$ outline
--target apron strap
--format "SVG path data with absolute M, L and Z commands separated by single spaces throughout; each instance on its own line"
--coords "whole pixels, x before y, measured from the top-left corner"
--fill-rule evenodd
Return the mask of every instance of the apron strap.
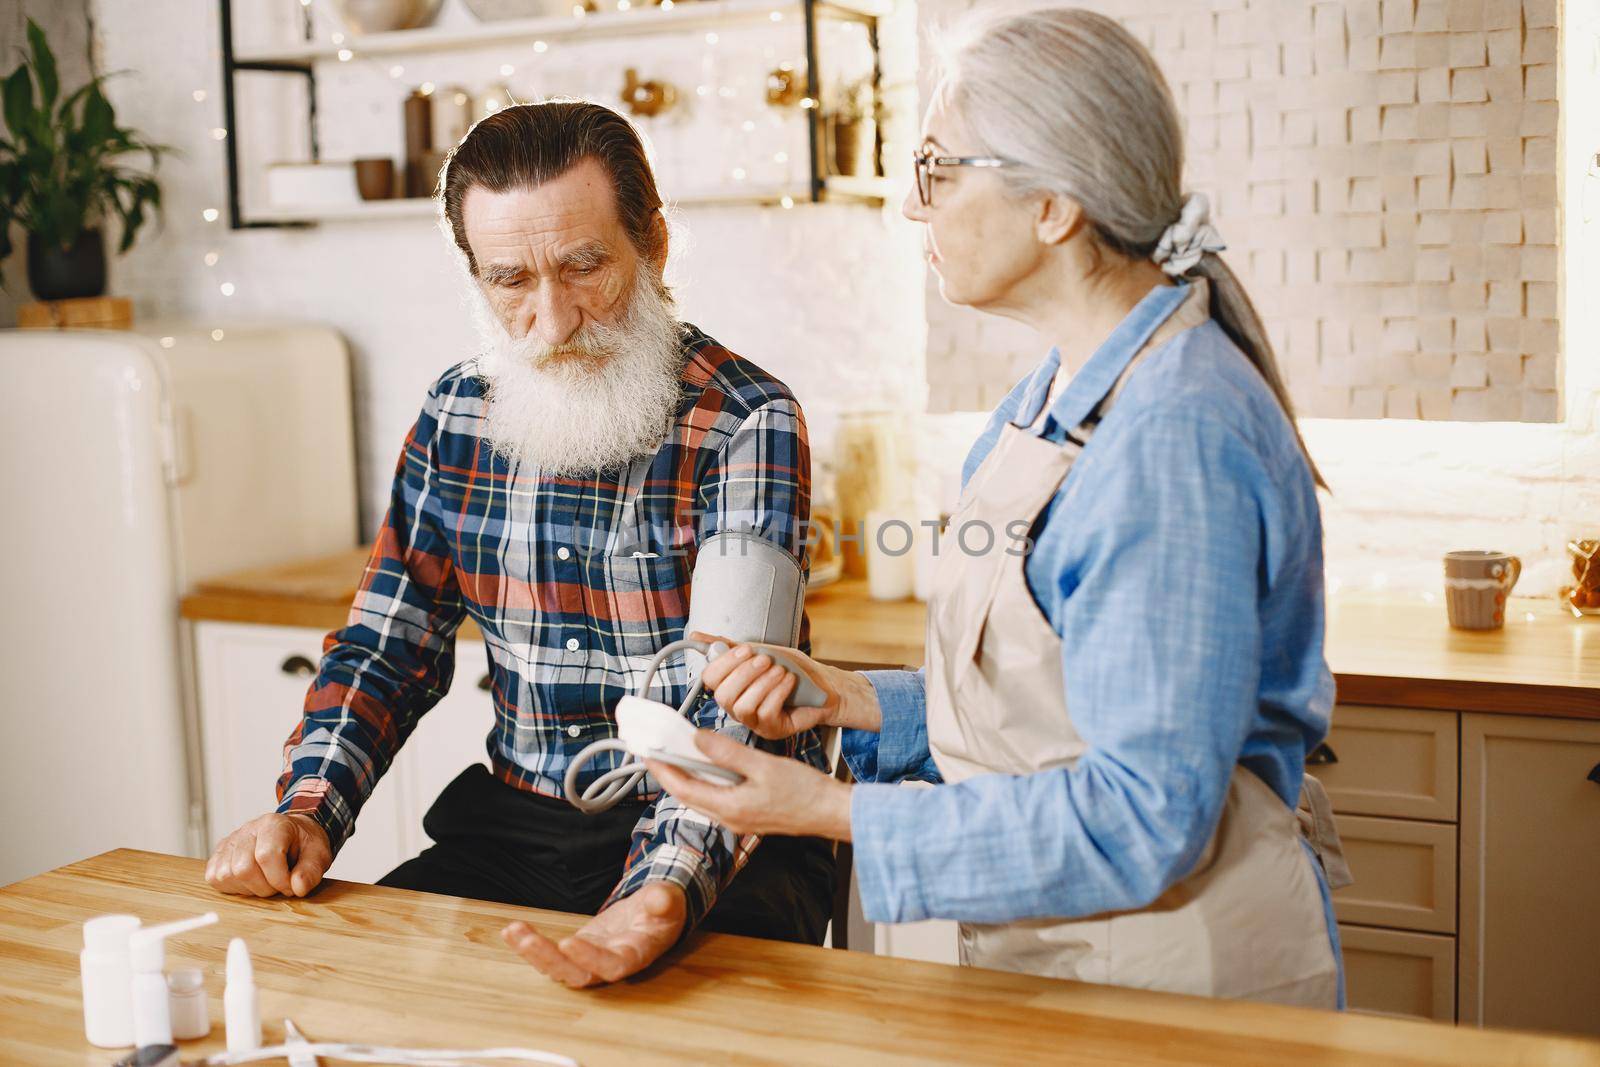
M 1331 891 L 1353 884 L 1354 880 L 1344 854 L 1342 843 L 1335 824 L 1329 798 L 1321 782 L 1312 775 L 1305 774 L 1296 813 L 1302 835 L 1307 841 L 1322 867 Z

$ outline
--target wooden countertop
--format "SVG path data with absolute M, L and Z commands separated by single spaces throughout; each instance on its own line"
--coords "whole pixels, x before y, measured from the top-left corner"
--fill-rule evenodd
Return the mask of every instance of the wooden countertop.
M 1340 702 L 1450 710 L 1600 718 L 1600 619 L 1575 619 L 1556 601 L 1513 597 L 1503 631 L 1465 632 L 1448 627 L 1442 602 L 1367 595 L 1334 598 L 1328 612 L 1327 656 L 1337 679 Z M 342 626 L 367 556 L 365 548 L 292 565 L 245 572 L 204 583 L 181 604 L 184 618 L 332 629 Z M 819 659 L 850 666 L 918 666 L 923 660 L 925 606 L 915 601 L 884 603 L 868 599 L 865 581 L 848 579 L 807 593 L 814 653 Z M 469 620 L 460 635 L 475 639 L 481 636 Z
M 720 935 L 694 935 L 642 978 L 598 990 L 572 991 L 544 979 L 502 946 L 497 930 L 516 917 L 563 935 L 583 921 L 576 916 L 334 881 L 304 901 L 222 897 L 202 883 L 200 861 L 121 849 L 0 889 L 0 1061 L 11 1064 L 103 1067 L 119 1054 L 91 1048 L 83 1039 L 77 959 L 83 920 L 108 912 L 133 912 L 148 924 L 216 910 L 221 922 L 167 942 L 168 967 L 202 967 L 213 1029 L 210 1037 L 181 1046 L 186 1059 L 224 1049 L 221 1000 L 227 939 L 242 936 L 252 952 L 267 1043 L 281 1042 L 287 1017 L 314 1041 L 360 1041 L 436 1047 L 524 1046 L 572 1056 L 585 1066 L 725 1062 L 790 1065 L 1032 1063 L 1151 1065 L 1434 1065 L 1498 1067 L 1511 1064 L 1600 1065 L 1600 1042 L 1143 992 Z

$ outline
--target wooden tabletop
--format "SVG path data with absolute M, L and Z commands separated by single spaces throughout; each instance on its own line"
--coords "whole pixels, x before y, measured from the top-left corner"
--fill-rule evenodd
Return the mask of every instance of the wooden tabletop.
M 216 910 L 221 923 L 168 941 L 168 967 L 201 967 L 213 1026 L 210 1037 L 182 1045 L 186 1059 L 224 1049 L 221 1002 L 226 941 L 240 935 L 251 947 L 267 1042 L 280 1041 L 288 1017 L 313 1041 L 359 1041 L 435 1047 L 521 1046 L 569 1055 L 586 1066 L 726 1063 L 799 1065 L 1032 1063 L 1146 1065 L 1434 1065 L 1504 1067 L 1514 1064 L 1600 1065 L 1600 1042 L 1158 994 L 719 935 L 694 935 L 642 978 L 598 990 L 572 991 L 544 979 L 503 947 L 497 931 L 515 917 L 560 935 L 575 929 L 582 917 L 333 881 L 305 901 L 223 897 L 205 886 L 198 861 L 122 849 L 0 889 L 0 1061 L 8 1064 L 106 1066 L 117 1054 L 89 1047 L 83 1038 L 77 958 L 83 921 L 102 912 L 133 912 L 148 924 Z
M 1600 718 L 1600 618 L 1576 619 L 1557 601 L 1513 597 L 1503 631 L 1461 632 L 1448 626 L 1442 600 L 1347 594 L 1331 600 L 1328 613 L 1327 657 L 1335 674 L 1342 703 Z M 368 554 L 364 548 L 288 566 L 246 572 L 203 583 L 182 604 L 185 618 L 335 629 L 343 624 Z M 911 600 L 888 603 L 870 600 L 863 579 L 846 579 L 807 593 L 814 654 L 821 660 L 855 666 L 918 666 L 923 662 L 925 605 Z M 469 621 L 460 636 L 480 637 Z

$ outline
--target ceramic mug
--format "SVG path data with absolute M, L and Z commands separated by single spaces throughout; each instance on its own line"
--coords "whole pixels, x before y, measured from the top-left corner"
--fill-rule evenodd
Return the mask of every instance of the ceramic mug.
M 1506 599 L 1520 576 L 1522 562 L 1516 557 L 1499 551 L 1466 550 L 1449 552 L 1444 557 L 1445 589 L 1449 625 L 1460 629 L 1475 630 L 1493 629 L 1503 627 Z
M 354 165 L 358 191 L 361 198 L 366 201 L 380 200 L 391 198 L 394 194 L 396 169 L 392 159 L 384 157 L 368 157 L 354 160 Z

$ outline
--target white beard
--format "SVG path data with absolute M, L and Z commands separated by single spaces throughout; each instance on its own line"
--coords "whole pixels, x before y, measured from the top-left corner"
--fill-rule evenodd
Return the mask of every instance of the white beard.
M 478 369 L 489 385 L 485 435 L 496 452 L 516 468 L 561 476 L 586 475 L 624 467 L 634 458 L 655 453 L 664 441 L 680 401 L 682 360 L 681 329 L 658 275 L 641 263 L 622 319 L 611 325 L 587 323 L 565 343 L 554 349 L 531 336 L 513 339 L 492 312 L 476 281 L 468 281 L 473 317 L 484 347 Z

